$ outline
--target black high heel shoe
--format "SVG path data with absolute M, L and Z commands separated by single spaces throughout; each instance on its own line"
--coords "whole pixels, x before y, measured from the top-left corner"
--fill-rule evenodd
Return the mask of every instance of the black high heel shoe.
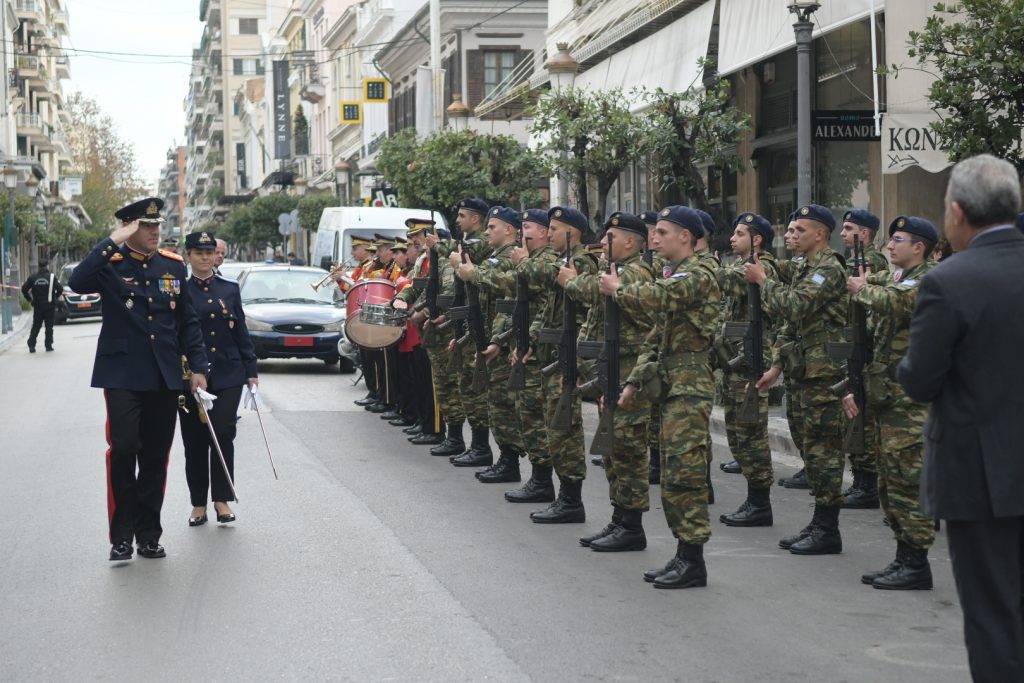
M 195 527 L 200 526 L 204 524 L 208 521 L 208 516 L 204 510 L 203 514 L 197 517 L 189 517 L 188 523 L 190 527 Z
M 234 513 L 222 514 L 218 510 L 217 515 L 217 521 L 222 524 L 226 523 L 230 523 L 236 521 L 236 517 Z

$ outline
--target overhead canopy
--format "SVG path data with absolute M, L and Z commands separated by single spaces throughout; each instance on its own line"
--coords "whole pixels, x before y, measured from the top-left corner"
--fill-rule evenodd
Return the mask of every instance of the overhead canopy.
M 719 71 L 723 74 L 730 74 L 776 54 L 795 47 L 793 24 L 796 18 L 788 9 L 786 0 L 721 0 L 719 47 Z M 847 24 L 860 20 L 870 15 L 873 3 L 877 13 L 884 9 L 885 0 L 833 0 L 822 0 L 821 6 L 812 16 L 815 37 Z
M 616 53 L 576 77 L 575 87 L 591 90 L 606 90 L 620 88 L 627 92 L 634 86 L 645 86 L 651 90 L 659 87 L 668 92 L 684 91 L 691 86 L 700 86 L 702 71 L 697 64 L 698 59 L 706 56 L 714 17 L 715 0 L 709 0 L 698 8 L 678 19 L 663 29 Z

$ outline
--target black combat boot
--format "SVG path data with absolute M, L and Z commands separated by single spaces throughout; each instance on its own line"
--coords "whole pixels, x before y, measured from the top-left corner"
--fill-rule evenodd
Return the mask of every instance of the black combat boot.
M 850 509 L 876 509 L 880 507 L 880 503 L 877 486 L 877 473 L 865 471 L 860 471 L 860 483 L 859 487 L 855 484 L 845 496 L 844 501 L 839 507 Z M 855 471 L 855 479 L 857 475 Z
M 534 523 L 546 524 L 582 523 L 586 521 L 585 510 L 582 500 L 581 491 L 583 480 L 576 480 L 560 479 L 560 488 L 558 496 L 553 503 L 544 509 L 531 513 L 530 518 Z M 613 527 L 616 522 L 612 522 L 608 528 Z M 583 545 L 584 539 L 579 539 Z
M 469 448 L 459 455 L 450 457 L 450 462 L 456 467 L 479 467 L 492 465 L 494 460 L 489 441 L 489 432 L 488 427 L 471 427 L 471 442 Z
M 499 459 L 495 467 L 485 471 L 475 473 L 476 478 L 482 483 L 497 483 L 520 482 L 521 478 L 519 459 L 523 453 L 513 446 L 501 446 Z
M 736 512 L 720 515 L 720 521 L 728 526 L 741 527 L 767 527 L 773 525 L 773 514 L 770 499 L 770 490 L 753 488 L 748 483 L 748 490 L 747 499 Z
M 903 543 L 903 557 L 898 567 L 889 573 L 875 578 L 872 584 L 873 588 L 884 590 L 932 590 L 933 582 L 927 555 L 927 549 L 919 549 Z
M 603 456 L 598 456 L 590 459 L 592 464 L 600 467 L 604 467 Z
M 463 437 L 463 422 L 456 423 L 449 423 L 447 426 L 447 435 L 444 441 L 430 450 L 430 455 L 435 456 L 448 456 L 459 455 L 465 451 L 465 443 Z
M 720 469 L 724 472 L 732 474 L 738 474 L 742 472 L 742 469 L 740 465 L 737 460 L 731 460 L 733 461 L 725 462 L 720 464 Z
M 656 447 L 651 447 L 650 449 L 648 474 L 649 478 L 649 484 L 654 485 L 660 485 L 661 479 L 660 449 Z
M 842 552 L 842 541 L 838 526 L 839 505 L 821 506 L 816 505 L 816 509 L 820 507 L 819 522 L 811 530 L 808 536 L 792 544 L 788 549 L 792 554 L 801 555 L 813 555 L 836 554 Z
M 608 534 L 590 542 L 590 548 L 595 551 L 602 552 L 620 552 L 646 549 L 646 537 L 642 525 L 642 518 L 643 512 L 639 510 L 623 510 L 621 523 Z
M 801 468 L 791 477 L 780 478 L 778 484 L 786 488 L 797 489 L 810 489 L 810 485 L 807 479 L 805 468 Z
M 653 580 L 654 588 L 673 589 L 681 589 L 693 587 L 703 587 L 707 585 L 707 571 L 703 556 L 703 544 L 689 544 L 679 541 L 676 555 L 670 563 L 670 568 Z
M 788 550 L 796 543 L 801 541 L 808 537 L 811 533 L 812 529 L 816 527 L 820 520 L 821 513 L 820 506 L 815 505 L 813 514 L 810 523 L 798 532 L 796 534 L 782 538 L 778 543 L 780 548 Z
M 521 488 L 504 493 L 505 500 L 511 503 L 552 502 L 556 498 L 552 481 L 552 466 L 548 465 L 531 464 L 531 477 Z
M 889 574 L 899 568 L 905 556 L 906 551 L 906 547 L 903 541 L 898 540 L 896 554 L 894 560 L 881 570 L 870 571 L 862 574 L 861 580 L 862 584 L 871 585 L 876 579 Z
M 606 536 L 616 529 L 622 522 L 623 511 L 618 507 L 613 505 L 613 511 L 610 523 L 601 530 L 591 535 L 579 538 L 580 546 L 589 547 L 592 542 L 598 539 Z

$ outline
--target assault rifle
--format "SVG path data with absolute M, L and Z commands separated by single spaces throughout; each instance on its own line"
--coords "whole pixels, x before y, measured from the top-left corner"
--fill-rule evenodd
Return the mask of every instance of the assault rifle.
M 602 390 L 604 407 L 596 432 L 590 447 L 590 453 L 596 455 L 612 455 L 613 447 L 614 416 L 620 394 L 619 361 L 619 308 L 614 296 L 606 296 L 604 312 L 604 340 L 597 361 L 597 381 Z M 607 271 L 610 275 L 616 267 L 612 257 L 613 247 L 613 234 L 609 232 L 607 236 Z
M 455 273 L 454 278 L 454 296 L 448 305 L 448 319 L 438 326 L 438 331 L 443 331 L 455 323 L 454 339 L 455 343 L 452 358 L 453 369 L 457 372 L 461 371 L 463 358 L 462 349 L 469 340 L 470 336 L 466 328 L 465 321 L 467 317 L 466 296 L 466 285 Z M 459 252 L 464 249 L 463 241 L 460 237 L 457 242 Z
M 742 339 L 742 353 L 728 362 L 730 370 L 734 372 L 745 372 L 748 383 L 743 401 L 736 415 L 738 424 L 757 424 L 760 420 L 760 398 L 756 384 L 764 373 L 763 354 L 763 314 L 761 302 L 761 287 L 753 283 L 747 283 L 748 322 L 726 322 L 723 336 L 727 339 Z M 753 240 L 751 235 L 751 252 L 748 262 L 755 263 Z
M 464 319 L 468 332 L 461 338 L 456 339 L 456 353 L 460 353 L 459 347 L 463 345 L 472 337 L 476 349 L 475 364 L 472 382 L 472 388 L 476 391 L 483 391 L 487 388 L 488 378 L 486 363 L 484 356 L 489 341 L 485 331 L 483 315 L 480 303 L 478 286 L 463 281 L 466 304 L 463 311 L 457 312 L 454 306 L 450 311 L 453 316 Z M 468 263 L 468 254 L 460 241 L 460 248 L 462 263 Z M 461 280 L 456 273 L 456 289 Z
M 563 310 L 562 329 L 541 329 L 538 340 L 542 343 L 557 343 L 557 360 L 541 370 L 542 374 L 547 377 L 557 370 L 561 373 L 562 385 L 557 405 L 550 424 L 551 428 L 563 431 L 571 430 L 573 419 L 573 401 L 577 380 L 577 356 L 576 339 L 578 334 L 577 325 L 577 308 L 575 300 L 567 296 L 563 289 L 561 294 Z M 572 262 L 571 232 L 566 230 L 566 249 L 564 258 L 567 266 Z
M 438 298 L 440 290 L 440 282 L 438 256 L 435 245 L 428 250 L 428 274 L 425 289 L 425 304 L 429 320 L 435 319 L 442 313 L 438 303 Z M 437 335 L 433 325 L 429 324 L 424 327 L 424 341 L 430 342 Z
M 845 359 L 847 363 L 847 376 L 841 381 L 831 387 L 831 391 L 841 398 L 851 392 L 858 407 L 858 415 L 849 423 L 844 440 L 844 451 L 853 454 L 863 454 L 865 447 L 865 424 L 866 392 L 864 382 L 864 370 L 869 361 L 870 352 L 865 307 L 851 300 L 850 307 L 851 326 L 844 328 L 845 342 L 829 342 L 828 347 L 828 355 L 835 359 Z M 853 270 L 858 276 L 866 266 L 864 248 L 858 235 L 854 235 Z
M 526 388 L 526 367 L 523 358 L 529 350 L 530 342 L 529 279 L 524 275 L 517 273 L 515 306 L 512 318 L 514 332 L 516 343 L 515 359 L 510 372 L 507 388 L 514 391 L 520 391 Z M 520 246 L 526 249 L 528 240 L 524 235 Z

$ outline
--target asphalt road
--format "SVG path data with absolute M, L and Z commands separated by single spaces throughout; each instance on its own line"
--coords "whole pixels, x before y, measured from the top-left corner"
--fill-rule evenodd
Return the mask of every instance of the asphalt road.
M 877 510 L 842 513 L 843 555 L 799 558 L 776 548 L 777 539 L 804 526 L 812 512 L 806 492 L 774 489 L 775 528 L 731 530 L 716 520 L 743 500 L 743 477 L 713 471 L 719 502 L 712 507 L 713 537 L 705 551 L 711 579 L 706 589 L 659 591 L 641 581 L 642 570 L 662 565 L 675 550 L 653 487 L 652 512 L 644 517 L 650 546 L 644 553 L 600 554 L 578 546 L 576 537 L 606 524 L 609 512 L 602 470 L 592 466 L 583 492 L 589 516 L 586 525 L 540 526 L 529 522 L 530 506 L 504 503 L 505 485 L 480 485 L 470 473 L 407 443 L 402 434 L 351 403 L 365 391 L 317 361 L 260 363 L 265 420 L 281 480 L 273 480 L 254 413 L 244 411 L 237 441 L 238 524 L 191 528 L 180 441 L 172 449 L 164 516 L 166 559 L 107 562 L 104 456 L 104 412 L 100 391 L 88 387 L 99 323 L 81 322 L 57 328 L 56 353 L 30 355 L 21 341 L 0 356 L 0 500 L 5 501 L 0 519 L 0 624 L 0 680 L 356 680 L 883 681 L 962 681 L 968 678 L 960 617 L 943 534 L 931 554 L 937 588 L 929 592 L 887 593 L 859 584 L 859 574 L 889 562 L 894 546 Z M 728 456 L 718 445 L 716 462 Z

